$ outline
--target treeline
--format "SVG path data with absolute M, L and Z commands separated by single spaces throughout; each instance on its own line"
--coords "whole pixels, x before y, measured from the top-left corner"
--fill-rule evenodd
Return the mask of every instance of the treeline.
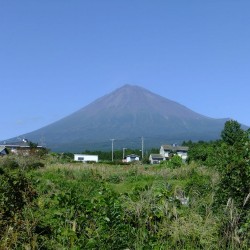
M 98 155 L 100 160 L 103 161 L 111 161 L 112 159 L 112 151 L 91 151 L 87 150 L 81 153 L 85 154 L 89 154 Z M 137 149 L 132 149 L 126 148 L 126 150 L 124 150 L 124 157 L 126 157 L 128 155 L 134 154 L 139 156 L 141 160 L 142 153 L 141 150 Z M 122 149 L 120 150 L 114 150 L 113 154 L 114 160 L 115 161 L 121 161 L 123 158 L 123 151 Z M 155 148 L 153 148 L 149 150 L 145 150 L 144 155 L 144 160 L 148 159 L 150 154 L 153 153 L 159 153 L 159 149 Z
M 113 156 L 114 162 L 121 162 L 123 158 L 123 153 L 125 158 L 127 155 L 134 154 L 139 156 L 141 160 L 142 153 L 140 149 L 131 149 L 127 148 L 123 151 L 123 149 L 119 150 L 114 150 L 113 152 Z M 86 151 L 81 152 L 81 154 L 94 155 L 98 155 L 99 161 L 105 161 L 110 162 L 112 159 L 112 151 L 104 151 L 98 150 L 94 151 L 88 150 L 84 150 Z M 74 154 L 69 152 L 64 152 L 66 153 L 55 154 L 57 153 L 51 153 L 53 154 L 59 158 L 66 161 L 68 160 L 69 161 L 74 159 Z M 147 163 L 150 154 L 153 153 L 159 153 L 159 149 L 157 148 L 152 148 L 148 150 L 146 150 L 144 151 L 144 155 L 143 159 L 142 159 L 144 163 Z

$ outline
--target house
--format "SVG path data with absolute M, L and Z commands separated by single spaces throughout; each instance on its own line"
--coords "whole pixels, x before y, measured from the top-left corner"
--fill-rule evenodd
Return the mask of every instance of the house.
M 150 154 L 149 159 L 150 163 L 153 164 L 158 164 L 165 159 L 161 154 Z
M 183 161 L 187 161 L 186 160 L 188 156 L 188 150 L 189 148 L 185 146 L 177 146 L 177 149 L 175 151 L 177 155 L 181 157 Z
M 125 162 L 129 162 L 138 161 L 140 160 L 138 155 L 132 154 L 128 155 L 127 155 L 125 159 Z
M 37 152 L 37 150 L 44 149 L 44 147 L 42 146 L 37 145 L 31 142 L 26 139 L 24 139 L 17 142 L 4 142 L 4 143 L 0 145 L 0 147 L 4 147 L 9 150 L 13 153 L 18 155 L 22 154 L 23 155 L 29 155 L 31 150 L 35 148 Z
M 74 154 L 74 161 L 89 162 L 98 162 L 98 155 L 94 155 L 78 154 Z
M 165 159 L 169 159 L 170 158 L 172 154 L 173 146 L 171 145 L 162 145 L 160 148 L 160 155 L 162 155 Z
M 188 155 L 187 153 L 189 148 L 185 146 L 179 146 L 174 144 L 172 145 L 162 145 L 160 149 L 160 153 L 165 159 L 169 159 L 172 155 L 177 155 L 181 157 L 184 162 L 186 160 Z
M 6 148 L 7 147 L 1 146 L 0 147 L 0 156 L 3 156 L 8 154 L 8 152 Z

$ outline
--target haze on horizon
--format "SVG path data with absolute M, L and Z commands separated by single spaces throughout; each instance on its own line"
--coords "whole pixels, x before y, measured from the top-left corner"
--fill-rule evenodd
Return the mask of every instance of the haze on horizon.
M 109 93 L 127 83 L 140 86 L 164 97 L 182 104 L 196 112 L 214 118 L 222 118 L 229 117 L 249 126 L 250 120 L 247 108 L 250 104 L 249 94 L 250 90 L 250 43 L 249 14 L 250 4 L 249 0 L 235 1 L 231 0 L 211 1 L 184 0 L 176 1 L 161 0 L 157 1 L 140 0 L 128 1 L 117 1 L 113 0 L 103 1 L 84 1 L 76 0 L 72 2 L 64 0 L 46 1 L 15 0 L 11 1 L 2 1 L 0 5 L 0 74 L 2 106 L 1 110 L 0 141 L 33 131 L 54 122 L 82 108 L 102 96 Z

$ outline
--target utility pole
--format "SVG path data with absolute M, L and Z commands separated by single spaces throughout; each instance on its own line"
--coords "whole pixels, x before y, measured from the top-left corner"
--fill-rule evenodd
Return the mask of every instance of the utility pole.
M 142 135 L 141 139 L 142 141 L 142 146 L 141 150 L 142 154 L 142 160 L 144 156 L 144 139 Z
M 116 139 L 110 139 L 112 143 L 112 163 L 114 158 L 113 155 L 114 147 L 113 149 L 114 141 Z
M 123 160 L 125 157 L 125 150 L 128 148 L 123 148 Z

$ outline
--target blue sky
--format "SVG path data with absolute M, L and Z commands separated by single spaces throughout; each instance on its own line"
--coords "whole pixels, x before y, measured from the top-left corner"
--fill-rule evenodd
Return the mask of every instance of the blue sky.
M 0 140 L 6 139 L 30 132 L 60 119 L 85 106 L 100 97 L 126 84 L 138 85 L 172 100 L 176 101 L 201 114 L 215 118 L 231 118 L 250 126 L 250 118 L 248 110 L 250 103 L 249 95 L 250 91 L 250 0 L 212 0 L 208 1 L 192 0 L 76 0 L 36 0 L 0 0 L 0 75 L 1 107 Z

